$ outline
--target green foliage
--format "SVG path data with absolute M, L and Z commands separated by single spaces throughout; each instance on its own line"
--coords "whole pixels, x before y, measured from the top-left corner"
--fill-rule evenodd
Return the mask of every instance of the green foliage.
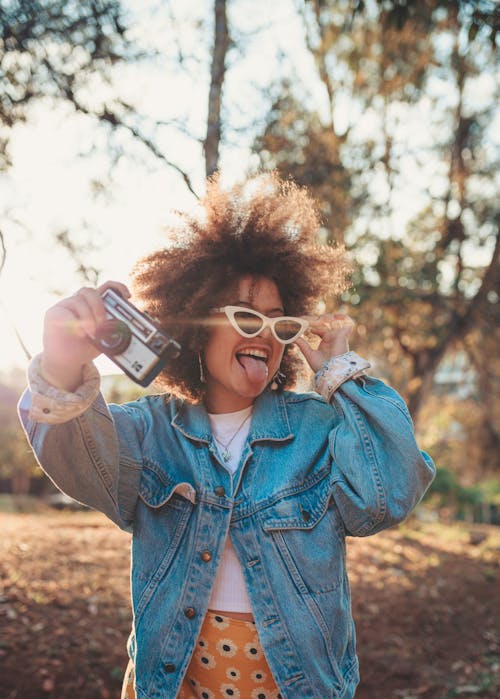
M 0 478 L 11 479 L 14 491 L 21 493 L 27 491 L 30 476 L 39 473 L 36 461 L 29 447 L 17 416 L 16 405 L 21 391 L 17 388 L 0 383 Z
M 488 502 L 496 505 L 500 505 L 500 478 L 496 477 L 487 479 L 481 482 L 481 489 L 484 495 L 484 500 Z
M 424 503 L 436 510 L 441 511 L 446 517 L 461 520 L 465 520 L 483 523 L 491 523 L 498 524 L 498 507 L 500 503 L 500 481 L 493 478 L 468 486 L 460 482 L 455 472 L 449 468 L 438 467 L 436 477 L 429 490 L 424 497 Z
M 459 506 L 466 505 L 474 505 L 485 501 L 485 491 L 482 486 L 474 486 L 466 487 L 460 484 L 455 473 L 447 468 L 437 468 L 436 476 L 425 498 L 435 501 L 437 494 L 439 506 L 450 505 L 450 504 Z
M 469 43 L 473 42 L 480 32 L 495 47 L 499 24 L 500 12 L 498 5 L 494 0 L 427 0 L 423 4 L 422 0 L 377 0 L 383 11 L 384 20 L 387 26 L 394 26 L 398 31 L 402 30 L 407 22 L 411 23 L 420 15 L 425 14 L 425 10 L 431 8 L 437 11 L 447 12 L 452 11 L 461 15 L 467 28 L 467 34 Z M 354 11 L 363 11 L 366 4 L 363 0 L 358 0 Z

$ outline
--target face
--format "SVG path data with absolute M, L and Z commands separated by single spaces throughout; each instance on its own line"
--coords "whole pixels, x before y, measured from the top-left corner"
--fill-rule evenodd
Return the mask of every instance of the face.
M 276 340 L 272 334 L 270 328 L 266 328 L 254 338 L 243 338 L 230 324 L 225 315 L 220 313 L 221 323 L 214 327 L 203 353 L 206 383 L 205 403 L 209 412 L 216 413 L 233 412 L 249 406 L 264 390 L 279 369 L 285 346 Z M 266 278 L 248 277 L 242 278 L 234 291 L 228 292 L 228 296 L 221 305 L 232 305 L 255 309 L 268 317 L 284 316 L 283 304 L 276 283 Z

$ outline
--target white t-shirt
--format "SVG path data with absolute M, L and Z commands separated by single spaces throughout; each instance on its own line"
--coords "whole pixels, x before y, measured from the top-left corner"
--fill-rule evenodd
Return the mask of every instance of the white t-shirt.
M 217 573 L 208 608 L 222 611 L 247 612 L 252 611 L 246 588 L 241 565 L 229 536 L 227 536 L 222 557 Z M 252 406 L 239 411 L 225 414 L 208 414 L 215 442 L 225 465 L 231 473 L 235 472 L 239 464 L 250 426 Z

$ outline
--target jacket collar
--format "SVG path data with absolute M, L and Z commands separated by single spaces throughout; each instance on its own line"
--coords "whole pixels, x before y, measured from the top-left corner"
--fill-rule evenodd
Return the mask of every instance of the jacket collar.
M 249 436 L 250 443 L 267 440 L 283 441 L 294 438 L 289 422 L 285 394 L 279 394 L 266 390 L 255 402 Z M 179 407 L 171 422 L 172 426 L 190 439 L 201 442 L 210 443 L 212 439 L 209 420 L 205 407 L 201 404 L 192 404 L 185 402 L 180 402 Z

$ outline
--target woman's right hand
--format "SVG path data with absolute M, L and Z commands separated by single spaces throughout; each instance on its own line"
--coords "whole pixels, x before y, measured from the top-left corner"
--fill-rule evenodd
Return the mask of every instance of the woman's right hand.
M 99 355 L 99 351 L 92 342 L 97 326 L 104 321 L 106 313 L 101 294 L 106 288 L 113 288 L 126 298 L 130 298 L 130 293 L 126 286 L 120 282 L 108 281 L 97 288 L 83 287 L 73 295 L 60 301 L 47 311 L 44 322 L 43 347 L 41 366 L 42 375 L 52 386 L 73 392 L 82 382 L 82 367 Z

